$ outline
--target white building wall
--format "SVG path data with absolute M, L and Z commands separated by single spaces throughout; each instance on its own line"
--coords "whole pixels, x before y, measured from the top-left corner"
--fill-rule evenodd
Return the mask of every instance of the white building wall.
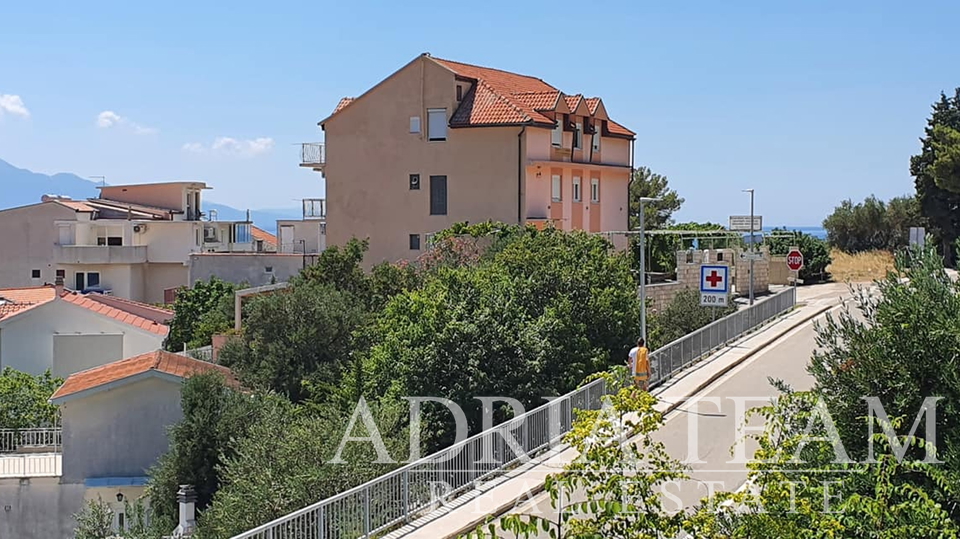
M 39 374 L 54 367 L 54 334 L 87 335 L 123 335 L 122 357 L 112 357 L 105 353 L 101 364 L 155 350 L 161 348 L 164 337 L 154 333 L 147 332 L 61 300 L 54 300 L 10 319 L 0 330 L 0 368 L 9 367 L 33 374 Z
M 22 539 L 66 539 L 74 537 L 73 530 L 76 525 L 73 515 L 82 509 L 87 488 L 82 484 L 59 484 L 59 478 L 23 478 L 21 479 L 0 479 L 0 530 L 0 537 Z
M 59 238 L 55 221 L 75 220 L 77 215 L 72 209 L 55 203 L 45 203 L 0 211 L 0 288 L 36 286 L 54 282 L 56 272 L 54 253 Z M 31 271 L 35 269 L 39 269 L 41 273 L 39 278 L 34 279 Z

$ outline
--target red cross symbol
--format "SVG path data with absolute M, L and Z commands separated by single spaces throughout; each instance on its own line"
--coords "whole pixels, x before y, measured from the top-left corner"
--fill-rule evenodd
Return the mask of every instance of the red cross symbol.
M 718 274 L 716 270 L 712 270 L 709 276 L 704 279 L 709 282 L 711 287 L 717 287 L 719 283 L 723 281 L 723 277 Z

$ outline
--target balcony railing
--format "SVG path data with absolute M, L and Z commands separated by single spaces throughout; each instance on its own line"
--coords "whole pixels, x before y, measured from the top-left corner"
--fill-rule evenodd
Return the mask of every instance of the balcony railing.
M 304 220 L 325 220 L 326 215 L 325 206 L 325 199 L 303 199 L 302 202 L 303 211 L 302 215 Z
M 55 249 L 55 260 L 61 264 L 135 264 L 147 262 L 147 246 L 113 246 L 91 245 L 58 245 Z
M 301 143 L 301 161 L 300 166 L 305 167 L 309 167 L 319 169 L 325 165 L 325 145 L 322 143 Z
M 37 452 L 43 450 L 50 452 L 59 452 L 61 445 L 61 437 L 62 429 L 57 427 L 49 428 L 15 429 L 0 429 L 0 453 Z

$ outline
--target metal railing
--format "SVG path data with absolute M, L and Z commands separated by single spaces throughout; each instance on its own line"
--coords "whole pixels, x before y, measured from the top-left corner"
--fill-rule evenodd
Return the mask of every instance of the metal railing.
M 441 500 L 447 500 L 474 487 L 475 481 L 491 479 L 510 467 L 557 443 L 572 427 L 578 410 L 598 410 L 607 391 L 605 379 L 597 379 L 570 393 L 438 452 L 390 472 L 382 476 L 237 536 L 232 539 L 305 539 L 339 539 L 367 537 L 390 529 L 438 507 Z
M 315 166 L 325 164 L 325 145 L 322 143 L 301 143 L 301 166 Z
M 35 454 L 6 454 L 0 455 L 0 478 L 58 477 L 62 474 L 62 455 L 58 453 L 39 453 Z
M 209 362 L 213 362 L 213 349 L 212 344 L 194 349 L 186 350 L 180 355 L 183 355 L 191 358 Z
M 691 364 L 781 314 L 793 308 L 796 303 L 796 291 L 794 287 L 790 287 L 749 307 L 733 313 L 659 348 L 650 354 L 650 364 L 652 369 L 650 386 L 653 387 L 672 377 Z
M 392 471 L 375 479 L 236 536 L 231 539 L 343 539 L 366 538 L 392 529 L 438 507 L 441 499 L 445 501 L 472 488 L 477 480 L 490 480 L 515 464 L 557 443 L 572 427 L 577 410 L 598 409 L 607 390 L 605 379 L 598 379 L 566 395 L 432 455 Z M 710 324 L 653 352 L 650 359 L 655 370 L 650 383 L 660 383 L 708 353 L 792 308 L 795 303 L 795 290 L 791 288 Z M 504 435 L 514 436 L 518 444 L 511 448 Z
M 0 453 L 35 452 L 41 449 L 49 448 L 51 452 L 59 452 L 61 445 L 62 428 L 50 428 L 14 429 L 0 429 Z

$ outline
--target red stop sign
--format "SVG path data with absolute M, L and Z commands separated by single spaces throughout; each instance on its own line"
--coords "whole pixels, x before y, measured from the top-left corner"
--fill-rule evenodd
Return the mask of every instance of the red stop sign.
M 798 250 L 791 250 L 787 255 L 786 261 L 789 269 L 795 271 L 797 271 L 803 267 L 803 254 Z

